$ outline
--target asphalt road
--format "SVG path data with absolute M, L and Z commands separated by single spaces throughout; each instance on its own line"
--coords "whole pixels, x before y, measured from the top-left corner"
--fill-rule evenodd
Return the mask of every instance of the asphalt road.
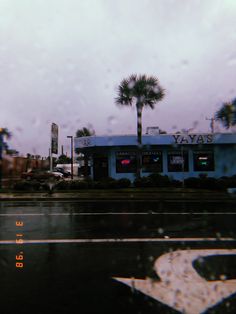
M 139 205 L 135 211 L 135 203 L 132 207 L 122 204 L 122 208 L 110 202 L 101 203 L 47 202 L 1 202 L 0 219 L 0 288 L 1 314 L 23 313 L 52 313 L 104 313 L 146 313 L 236 313 L 235 252 L 236 247 L 235 232 L 236 213 L 231 210 L 213 212 L 209 213 L 202 208 L 184 208 L 180 211 L 158 211 L 153 208 L 142 210 Z

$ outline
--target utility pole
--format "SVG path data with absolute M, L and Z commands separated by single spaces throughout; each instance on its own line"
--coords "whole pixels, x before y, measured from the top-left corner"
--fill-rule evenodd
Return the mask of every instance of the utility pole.
M 206 116 L 206 120 L 212 121 L 210 123 L 211 133 L 214 133 L 214 122 L 217 120 L 214 118 L 207 118 Z
M 73 136 L 68 136 L 66 137 L 71 139 L 71 179 L 73 179 Z
M 52 172 L 53 168 L 53 163 L 52 152 L 50 148 L 49 149 L 50 164 L 50 172 Z

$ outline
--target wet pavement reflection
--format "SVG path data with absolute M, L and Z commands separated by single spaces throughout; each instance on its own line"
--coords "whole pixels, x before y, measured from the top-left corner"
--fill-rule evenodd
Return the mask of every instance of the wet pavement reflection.
M 129 287 L 114 278 L 120 278 L 151 279 L 154 283 L 161 280 L 154 268 L 155 262 L 162 255 L 180 250 L 206 250 L 227 249 L 232 250 L 236 248 L 235 233 L 235 214 L 231 212 L 219 213 L 195 212 L 186 209 L 178 213 L 170 212 L 156 212 L 140 208 L 136 211 L 128 209 L 121 212 L 110 204 L 106 205 L 111 209 L 106 213 L 102 213 L 93 204 L 83 205 L 75 203 L 7 203 L 2 204 L 0 215 L 0 285 L 2 313 L 64 313 L 179 313 L 172 303 L 166 303 L 156 300 L 149 295 L 141 292 L 133 286 Z M 215 307 L 207 309 L 207 313 L 236 313 L 236 301 L 233 295 L 225 299 L 220 299 Z M 212 274 L 207 265 L 213 268 L 212 277 L 216 272 L 219 279 L 222 274 L 220 268 L 224 261 L 223 257 L 213 266 L 213 257 L 199 264 L 195 269 L 200 269 L 202 278 L 207 274 L 207 278 Z M 226 274 L 230 279 L 234 279 L 235 271 L 230 272 L 230 268 L 234 268 L 235 255 L 232 255 L 232 264 L 228 256 L 227 261 L 228 268 Z M 15 222 L 23 222 L 22 226 L 17 226 Z M 16 243 L 18 239 L 22 239 L 22 243 Z M 227 277 L 221 279 L 227 281 Z

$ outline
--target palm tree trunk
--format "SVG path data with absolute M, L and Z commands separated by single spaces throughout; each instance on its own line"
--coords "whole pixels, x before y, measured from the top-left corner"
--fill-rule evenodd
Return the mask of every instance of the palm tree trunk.
M 137 178 L 139 178 L 141 177 L 142 161 L 142 106 L 137 104 L 137 140 L 138 145 L 137 154 Z

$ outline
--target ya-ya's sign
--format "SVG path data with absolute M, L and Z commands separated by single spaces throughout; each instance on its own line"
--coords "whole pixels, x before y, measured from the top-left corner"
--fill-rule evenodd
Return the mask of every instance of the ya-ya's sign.
M 179 134 L 175 134 L 177 135 L 173 135 L 173 138 L 175 142 L 175 144 L 209 144 L 213 142 L 213 134 L 189 134 L 185 135 Z

